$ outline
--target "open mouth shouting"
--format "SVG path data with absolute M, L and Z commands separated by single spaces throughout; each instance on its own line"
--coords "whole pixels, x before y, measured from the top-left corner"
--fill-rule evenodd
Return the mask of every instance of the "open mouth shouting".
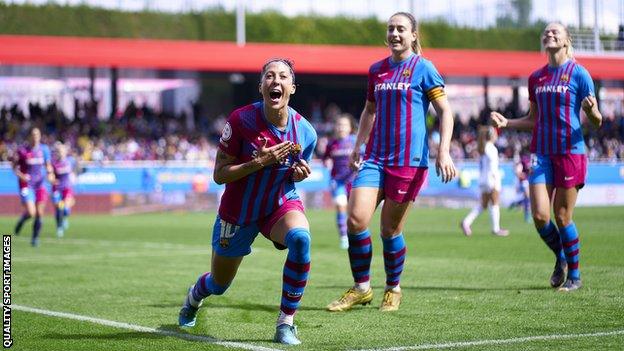
M 279 103 L 283 94 L 283 93 L 280 89 L 276 88 L 272 88 L 269 93 L 270 101 L 273 103 Z

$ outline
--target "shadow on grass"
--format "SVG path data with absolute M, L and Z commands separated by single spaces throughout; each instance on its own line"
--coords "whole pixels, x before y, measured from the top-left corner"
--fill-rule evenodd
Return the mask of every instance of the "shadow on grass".
M 411 286 L 401 285 L 401 290 L 426 291 L 473 291 L 477 292 L 484 291 L 520 291 L 543 290 L 554 290 L 548 286 L 527 286 L 505 287 L 487 286 L 489 287 L 473 287 L 451 286 Z M 339 286 L 333 285 L 316 285 L 314 289 L 332 289 L 343 290 L 348 288 L 348 285 L 343 285 Z M 371 287 L 376 290 L 383 290 L 386 286 L 374 285 Z
M 225 304 L 219 303 L 215 298 L 210 298 L 205 300 L 203 306 L 202 304 L 202 309 L 218 308 L 227 309 L 232 309 L 254 311 L 273 312 L 277 313 L 279 310 L 279 305 L 273 304 L 240 303 L 236 304 Z M 148 307 L 161 308 L 181 307 L 181 303 L 161 303 L 159 304 L 153 304 L 147 305 Z M 321 307 L 317 307 L 301 306 L 297 310 L 309 310 L 313 311 L 318 310 L 325 310 Z M 217 303 L 213 303 L 211 299 Z
M 109 340 L 126 341 L 147 339 L 148 340 L 156 340 L 170 337 L 191 342 L 214 343 L 241 343 L 264 342 L 270 343 L 273 339 L 230 339 L 228 340 L 218 339 L 210 335 L 189 333 L 188 331 L 181 328 L 176 324 L 164 324 L 157 328 L 155 332 L 144 331 L 146 332 L 135 331 L 119 332 L 100 334 L 102 333 L 62 333 L 56 332 L 45 335 L 45 339 L 68 340 Z

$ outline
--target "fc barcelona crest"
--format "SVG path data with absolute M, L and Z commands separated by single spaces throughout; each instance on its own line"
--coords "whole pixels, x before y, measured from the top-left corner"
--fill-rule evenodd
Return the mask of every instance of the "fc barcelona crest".
M 570 78 L 568 74 L 563 74 L 560 79 L 563 82 L 569 82 Z
M 409 69 L 404 69 L 402 73 L 402 76 L 405 77 L 409 77 L 411 74 L 411 70 Z

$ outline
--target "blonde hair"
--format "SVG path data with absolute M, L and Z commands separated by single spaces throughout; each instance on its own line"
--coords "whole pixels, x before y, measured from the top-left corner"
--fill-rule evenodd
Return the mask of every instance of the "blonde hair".
M 480 126 L 478 130 L 478 135 L 477 139 L 478 143 L 478 150 L 479 154 L 483 155 L 485 152 L 485 147 L 487 143 L 488 142 L 493 140 L 496 132 L 492 126 L 488 126 L 484 125 L 485 126 Z
M 397 12 L 390 16 L 390 18 L 399 15 L 406 17 L 409 21 L 411 25 L 411 32 L 417 34 L 416 36 L 416 40 L 412 43 L 411 47 L 414 52 L 419 55 L 423 54 L 422 53 L 422 48 L 420 42 L 418 26 L 418 23 L 415 18 L 411 13 L 405 12 Z M 385 42 L 387 46 L 387 44 L 389 43 Z

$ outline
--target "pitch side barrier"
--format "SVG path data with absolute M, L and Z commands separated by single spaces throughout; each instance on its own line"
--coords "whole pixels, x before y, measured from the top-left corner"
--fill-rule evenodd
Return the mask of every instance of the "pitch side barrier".
M 176 194 L 187 193 L 220 195 L 225 186 L 214 183 L 212 176 L 212 163 L 204 162 L 170 161 L 165 162 L 143 161 L 95 163 L 82 164 L 85 168 L 84 172 L 78 175 L 75 181 L 74 191 L 77 196 L 88 194 L 92 195 L 113 194 L 129 195 L 136 194 L 162 194 L 166 197 L 175 198 Z M 593 162 L 588 165 L 587 184 L 579 196 L 578 205 L 585 206 L 624 205 L 624 162 Z M 461 175 L 448 184 L 443 184 L 436 175 L 431 160 L 430 174 L 421 191 L 419 197 L 426 202 L 428 198 L 437 200 L 432 205 L 458 205 L 444 201 L 475 201 L 479 195 L 478 182 L 478 161 L 462 161 L 456 163 Z M 306 198 L 318 197 L 311 206 L 324 207 L 327 202 L 331 203 L 329 196 L 329 173 L 319 160 L 313 160 L 311 166 L 313 171 L 309 178 L 297 184 L 297 187 Z M 513 201 L 516 196 L 517 181 L 514 175 L 512 162 L 501 162 L 500 170 L 503 184 L 502 199 L 503 204 Z M 8 163 L 0 163 L 0 198 L 17 197 L 17 180 Z

